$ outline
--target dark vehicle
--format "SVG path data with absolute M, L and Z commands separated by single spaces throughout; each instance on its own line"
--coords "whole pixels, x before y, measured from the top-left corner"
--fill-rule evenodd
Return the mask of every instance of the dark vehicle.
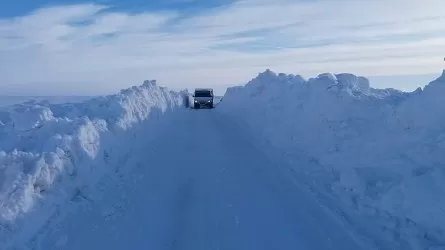
M 203 108 L 201 107 L 208 108 L 212 108 L 214 107 L 213 102 L 214 104 L 214 98 L 213 89 L 195 89 L 193 96 L 194 101 L 193 99 L 194 106 L 192 106 L 196 109 Z

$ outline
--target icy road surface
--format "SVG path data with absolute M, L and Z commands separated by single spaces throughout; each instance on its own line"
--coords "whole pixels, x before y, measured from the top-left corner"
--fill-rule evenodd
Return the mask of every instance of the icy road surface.
M 165 122 L 162 130 L 150 143 L 150 147 L 141 152 L 136 152 L 127 163 L 136 165 L 118 186 L 115 181 L 102 182 L 103 196 L 99 199 L 91 198 L 88 208 L 76 210 L 54 225 L 40 237 L 38 245 L 40 249 L 117 249 L 140 249 L 229 250 L 241 249 L 245 250 L 328 249 L 356 250 L 361 248 L 350 233 L 305 192 L 301 191 L 277 165 L 278 163 L 266 157 L 240 127 L 215 110 L 188 110 Z

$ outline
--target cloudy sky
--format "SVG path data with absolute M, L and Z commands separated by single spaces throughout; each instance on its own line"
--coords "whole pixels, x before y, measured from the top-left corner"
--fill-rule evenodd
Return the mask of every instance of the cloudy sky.
M 127 0 L 123 1 L 105 0 L 90 2 L 75 0 L 16 0 L 0 2 L 0 94 L 45 95 L 85 95 L 109 93 L 134 85 L 138 85 L 145 79 L 157 79 L 159 84 L 177 89 L 212 86 L 219 90 L 228 85 L 242 84 L 268 68 L 278 72 L 300 74 L 308 78 L 324 72 L 348 72 L 369 77 L 375 87 L 393 87 L 405 90 L 411 90 L 437 77 L 445 66 L 445 0 L 199 0 Z

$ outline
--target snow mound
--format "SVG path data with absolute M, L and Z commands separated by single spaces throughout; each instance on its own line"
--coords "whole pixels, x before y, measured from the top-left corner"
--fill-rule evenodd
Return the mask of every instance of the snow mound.
M 445 187 L 445 105 L 445 73 L 426 87 L 409 93 L 391 89 L 373 89 L 366 78 L 349 74 L 322 74 L 306 80 L 299 76 L 280 74 L 267 70 L 243 86 L 229 88 L 218 110 L 244 123 L 257 138 L 264 138 L 264 145 L 274 149 L 294 162 L 296 171 L 311 188 L 319 191 L 313 193 L 335 210 L 343 211 L 342 216 L 358 230 L 377 239 L 375 243 L 380 250 L 390 245 L 398 249 L 426 249 L 445 245 L 445 196 L 441 195 Z
M 46 221 L 60 212 L 60 208 L 63 204 L 81 199 L 88 199 L 88 191 L 105 175 L 117 171 L 125 165 L 129 152 L 150 138 L 150 133 L 155 133 L 157 120 L 183 106 L 185 93 L 171 91 L 165 88 L 156 86 L 156 81 L 145 81 L 143 85 L 123 90 L 118 94 L 96 98 L 81 103 L 63 104 L 50 104 L 46 102 L 30 102 L 0 108 L 0 249 L 6 249 L 18 242 L 28 240 L 44 226 Z

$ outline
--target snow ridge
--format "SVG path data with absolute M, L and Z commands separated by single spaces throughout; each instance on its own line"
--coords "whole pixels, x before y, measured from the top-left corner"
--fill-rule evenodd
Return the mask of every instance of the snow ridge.
M 392 89 L 373 89 L 366 78 L 349 74 L 322 74 L 308 80 L 293 75 L 279 74 L 266 70 L 245 85 L 229 88 L 218 110 L 244 123 L 255 136 L 263 138 L 265 144 L 286 156 L 295 163 L 295 168 L 307 185 L 316 190 L 314 194 L 334 209 L 344 211 L 343 215 L 356 229 L 377 239 L 374 243 L 379 249 L 428 249 L 445 245 L 445 199 L 441 193 L 445 188 L 445 128 L 445 73 L 422 90 L 418 89 L 413 92 L 403 92 Z M 362 221 L 364 213 L 369 219 Z
M 145 81 L 143 85 L 126 89 L 115 95 L 101 97 L 80 103 L 69 104 L 50 104 L 46 102 L 35 102 L 19 104 L 0 109 L 0 248 L 5 249 L 36 234 L 48 219 L 58 213 L 59 206 L 67 202 L 72 202 L 78 199 L 88 199 L 88 190 L 104 175 L 117 171 L 125 165 L 126 157 L 137 144 L 150 139 L 150 133 L 156 132 L 156 121 L 181 107 L 184 101 L 184 93 L 171 91 L 165 88 L 156 86 L 156 81 Z

